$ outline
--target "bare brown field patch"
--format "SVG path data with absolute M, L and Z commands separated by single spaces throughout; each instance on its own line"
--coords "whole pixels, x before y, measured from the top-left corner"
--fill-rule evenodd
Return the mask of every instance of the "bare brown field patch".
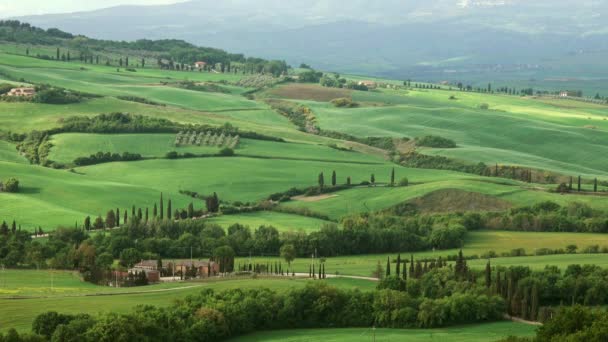
M 324 87 L 318 85 L 306 84 L 290 84 L 278 87 L 270 91 L 272 95 L 284 98 L 302 100 L 309 100 L 321 102 L 327 102 L 337 98 L 350 98 L 352 91 L 347 89 L 332 88 Z

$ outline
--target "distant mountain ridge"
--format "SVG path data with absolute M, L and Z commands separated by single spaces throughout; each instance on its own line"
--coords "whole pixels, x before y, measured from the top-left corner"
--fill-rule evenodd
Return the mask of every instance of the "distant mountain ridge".
M 285 59 L 293 65 L 303 62 L 329 70 L 400 77 L 416 73 L 429 77 L 448 78 L 447 67 L 463 71 L 482 64 L 493 65 L 516 64 L 544 65 L 548 59 L 571 59 L 572 54 L 593 50 L 608 50 L 608 1 L 588 0 L 575 1 L 571 0 L 463 0 L 411 1 L 389 0 L 374 2 L 360 0 L 342 1 L 305 0 L 294 2 L 271 0 L 239 0 L 223 1 L 197 0 L 172 5 L 152 6 L 123 6 L 88 12 L 25 17 L 19 19 L 45 28 L 54 27 L 98 38 L 121 40 L 176 38 L 183 39 L 199 45 L 211 46 L 263 57 Z M 608 73 L 599 64 L 599 74 Z

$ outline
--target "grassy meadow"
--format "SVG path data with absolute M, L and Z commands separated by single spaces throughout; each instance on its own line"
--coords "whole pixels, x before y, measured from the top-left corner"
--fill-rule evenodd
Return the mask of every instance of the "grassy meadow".
M 514 96 L 468 93 L 444 90 L 383 90 L 364 92 L 352 92 L 352 99 L 363 104 L 358 108 L 335 108 L 331 103 L 297 100 L 313 109 L 321 128 L 336 130 L 359 136 L 374 136 L 415 137 L 433 134 L 452 139 L 459 145 L 454 149 L 424 149 L 424 153 L 439 154 L 476 163 L 480 162 L 519 165 L 565 173 L 606 176 L 606 163 L 596 157 L 607 152 L 608 107 L 569 100 L 522 98 Z M 489 105 L 488 111 L 478 108 L 484 103 Z M 448 99 L 452 94 L 456 100 Z M 572 142 L 564 145 L 564 141 Z
M 491 259 L 492 264 L 506 267 L 518 265 L 528 266 L 534 269 L 542 269 L 547 265 L 554 265 L 563 269 L 572 264 L 594 264 L 604 267 L 608 267 L 608 258 L 606 254 L 573 254 L 538 256 L 534 255 L 536 250 L 541 248 L 562 249 L 571 244 L 577 245 L 579 251 L 591 245 L 608 246 L 608 236 L 604 234 L 570 233 L 549 233 L 494 231 L 476 231 L 467 233 L 462 249 L 465 256 L 475 255 L 480 256 L 490 251 L 494 251 L 499 255 L 517 248 L 523 248 L 529 256 L 521 257 L 500 257 Z M 396 259 L 397 253 L 383 254 L 348 256 L 328 257 L 325 262 L 326 272 L 331 274 L 370 277 L 379 262 L 385 268 L 387 258 Z M 409 252 L 402 253 L 402 258 L 409 258 L 410 254 L 416 258 L 433 258 L 453 256 L 457 255 L 458 249 L 409 253 Z M 311 259 L 307 258 L 299 258 L 292 262 L 295 272 L 308 273 Z M 468 262 L 471 267 L 482 270 L 485 266 L 487 259 L 475 259 Z M 256 257 L 252 260 L 261 263 L 279 261 L 276 257 Z M 248 263 L 249 257 L 238 258 L 237 263 Z
M 186 296 L 198 294 L 204 289 L 210 288 L 219 291 L 234 289 L 268 288 L 281 291 L 304 286 L 312 280 L 293 278 L 239 278 L 223 280 L 198 281 L 164 284 L 133 288 L 110 288 L 84 283 L 68 274 L 56 273 L 58 283 L 63 289 L 53 293 L 48 289 L 50 285 L 40 281 L 33 271 L 6 271 L 7 283 L 16 283 L 19 288 L 17 294 L 36 297 L 16 299 L 0 295 L 0 331 L 13 327 L 19 331 L 30 331 L 32 322 L 38 314 L 52 310 L 63 313 L 87 313 L 92 315 L 107 312 L 127 313 L 139 305 L 169 306 L 175 301 Z M 367 280 L 345 279 L 328 279 L 323 281 L 340 288 L 357 288 L 363 290 L 370 290 L 375 288 L 375 283 Z M 28 281 L 33 279 L 34 283 Z M 49 271 L 39 271 L 45 273 Z
M 495 341 L 509 336 L 528 337 L 534 337 L 536 328 L 522 323 L 508 322 L 490 323 L 434 329 L 374 329 L 370 328 L 326 329 L 286 330 L 260 332 L 228 340 L 232 342 L 252 342 L 256 341 L 283 342 L 324 341 L 331 342 L 404 341 L 412 342 L 431 341 L 478 342 Z

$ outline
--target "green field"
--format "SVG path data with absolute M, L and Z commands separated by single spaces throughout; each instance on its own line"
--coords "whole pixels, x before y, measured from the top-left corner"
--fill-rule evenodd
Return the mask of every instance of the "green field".
M 509 252 L 513 249 L 524 248 L 528 255 L 533 255 L 536 249 L 542 248 L 563 249 L 570 244 L 575 244 L 581 250 L 591 245 L 608 246 L 608 235 L 602 234 L 568 233 L 505 232 L 501 231 L 481 231 L 477 232 L 468 232 L 462 249 L 465 256 L 481 255 L 490 251 L 494 251 L 499 254 L 503 252 Z M 529 266 L 534 269 L 541 269 L 548 265 L 554 265 L 563 269 L 571 264 L 594 264 L 604 267 L 608 267 L 608 254 L 568 254 L 566 255 L 532 256 L 520 257 L 501 257 L 492 259 L 492 265 L 511 266 L 518 265 Z M 327 257 L 325 266 L 327 274 L 336 274 L 369 277 L 379 261 L 384 268 L 388 256 L 392 259 L 397 258 L 397 253 L 387 254 L 330 257 Z M 407 258 L 411 253 L 416 258 L 436 258 L 440 256 L 444 257 L 457 255 L 459 250 L 453 249 L 410 253 L 406 252 L 402 253 L 402 258 Z M 292 262 L 295 272 L 308 273 L 311 260 L 307 258 L 299 258 Z M 474 268 L 482 269 L 486 266 L 487 259 L 469 260 L 469 265 Z M 278 261 L 278 258 L 266 257 L 256 257 L 254 262 L 266 263 L 272 261 Z M 236 263 L 247 263 L 249 258 L 239 258 Z
M 276 227 L 279 231 L 299 231 L 310 232 L 319 230 L 322 225 L 327 224 L 331 222 L 309 217 L 273 212 L 264 212 L 230 215 L 224 215 L 207 220 L 212 223 L 218 224 L 224 228 L 226 228 L 233 224 L 238 223 L 249 226 L 253 230 L 263 225 Z
M 256 341 L 285 342 L 322 341 L 333 342 L 362 342 L 375 341 L 379 342 L 388 341 L 410 341 L 414 342 L 423 341 L 477 342 L 488 341 L 495 341 L 509 336 L 528 337 L 534 336 L 536 327 L 514 322 L 496 322 L 490 323 L 434 329 L 374 329 L 370 328 L 328 329 L 285 330 L 256 333 L 228 340 L 232 342 L 252 342 Z
M 167 152 L 174 151 L 181 153 L 206 154 L 218 154 L 220 147 L 186 145 L 177 147 L 174 144 L 176 134 L 90 134 L 68 133 L 54 135 L 51 141 L 53 146 L 49 159 L 63 163 L 70 163 L 76 158 L 90 155 L 100 151 L 104 152 L 119 153 L 127 152 L 140 154 L 144 157 L 161 158 L 165 156 Z M 323 160 L 331 162 L 384 163 L 381 158 L 356 152 L 345 152 L 321 145 L 294 143 L 279 143 L 259 140 L 241 139 L 235 153 L 241 156 L 265 157 L 308 160 Z
M 608 107 L 566 100 L 541 100 L 508 96 L 455 92 L 440 90 L 415 90 L 409 91 L 380 90 L 372 92 L 353 92 L 353 100 L 380 103 L 380 106 L 364 106 L 352 109 L 333 108 L 332 104 L 302 101 L 312 108 L 322 128 L 332 129 L 359 136 L 400 136 L 415 137 L 433 134 L 453 139 L 459 146 L 455 149 L 423 150 L 427 153 L 440 154 L 472 162 L 482 162 L 520 165 L 565 173 L 606 176 L 607 163 L 597 156 L 605 154 L 608 150 L 608 120 Z M 477 109 L 481 103 L 488 103 L 490 110 Z M 450 95 L 456 96 L 457 100 L 449 100 Z M 564 140 L 571 142 L 563 145 Z
M 53 293 L 50 297 L 47 288 L 51 285 L 40 282 L 36 276 L 33 284 L 29 284 L 26 280 L 32 278 L 32 271 L 7 271 L 8 282 L 16 282 L 24 286 L 38 286 L 39 291 L 28 290 L 25 294 L 41 296 L 27 299 L 18 299 L 0 298 L 0 331 L 5 330 L 12 327 L 20 331 L 30 331 L 32 322 L 37 315 L 51 310 L 63 313 L 87 313 L 92 315 L 107 312 L 115 312 L 124 313 L 128 312 L 138 305 L 170 306 L 175 300 L 186 296 L 199 293 L 202 289 L 211 288 L 218 291 L 231 289 L 268 288 L 276 290 L 285 290 L 296 287 L 301 287 L 311 281 L 306 279 L 293 279 L 289 278 L 279 279 L 254 279 L 250 278 L 212 281 L 175 283 L 133 288 L 111 288 L 82 283 L 66 274 L 58 275 L 58 280 L 64 287 L 63 296 Z M 376 283 L 364 280 L 340 279 L 327 279 L 326 283 L 341 288 L 358 288 L 364 290 L 370 290 L 374 288 Z M 85 288 L 92 291 L 83 291 Z

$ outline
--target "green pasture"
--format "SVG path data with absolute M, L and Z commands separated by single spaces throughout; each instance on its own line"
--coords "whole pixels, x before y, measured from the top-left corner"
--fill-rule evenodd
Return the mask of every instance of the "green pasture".
M 297 215 L 286 214 L 277 212 L 269 212 L 264 211 L 251 213 L 230 215 L 225 215 L 209 219 L 208 222 L 218 224 L 224 228 L 228 228 L 230 225 L 238 223 L 250 227 L 252 231 L 263 225 L 268 226 L 272 226 L 276 228 L 280 231 L 298 231 L 311 232 L 319 230 L 322 225 L 330 223 L 331 222 L 314 218 Z
M 509 232 L 503 231 L 480 231 L 478 232 L 468 232 L 462 249 L 465 256 L 481 255 L 490 251 L 494 251 L 499 254 L 503 252 L 509 252 L 513 249 L 524 248 L 527 254 L 533 256 L 519 257 L 501 257 L 492 259 L 492 265 L 511 266 L 517 265 L 528 266 L 534 269 L 541 269 L 548 265 L 554 265 L 563 269 L 571 264 L 595 264 L 602 267 L 608 267 L 608 254 L 574 254 L 539 256 L 534 256 L 535 251 L 540 248 L 563 249 L 568 245 L 575 244 L 581 250 L 591 245 L 608 246 L 608 235 L 602 234 L 570 233 Z M 398 253 L 386 254 L 327 257 L 325 263 L 326 273 L 370 277 L 379 262 L 385 268 L 387 258 L 396 259 Z M 437 258 L 457 255 L 458 249 L 417 252 L 405 252 L 401 253 L 403 259 L 409 258 L 412 253 L 415 259 L 420 258 Z M 299 258 L 292 262 L 295 272 L 308 273 L 311 258 Z M 487 260 L 483 259 L 469 260 L 469 265 L 474 268 L 483 269 Z M 255 257 L 253 262 L 265 263 L 279 261 L 279 257 Z M 237 263 L 248 263 L 249 257 L 238 258 Z
M 432 134 L 453 139 L 460 146 L 455 149 L 443 149 L 425 152 L 450 156 L 472 162 L 507 163 L 567 173 L 606 176 L 607 162 L 597 156 L 608 153 L 608 106 L 594 105 L 574 101 L 525 98 L 510 96 L 466 93 L 440 90 L 429 91 L 417 90 L 407 91 L 384 90 L 371 92 L 354 92 L 353 98 L 358 101 L 381 103 L 378 105 L 347 109 L 335 108 L 331 104 L 315 102 L 303 102 L 311 107 L 318 119 L 321 128 L 332 129 L 359 136 L 403 136 L 414 137 Z M 483 110 L 478 108 L 481 103 L 487 103 L 491 109 Z M 454 95 L 457 100 L 449 100 L 449 95 Z
M 105 312 L 127 313 L 139 305 L 170 306 L 174 301 L 189 295 L 193 295 L 208 287 L 216 290 L 266 288 L 277 290 L 284 290 L 303 286 L 312 280 L 286 277 L 284 278 L 240 278 L 224 280 L 198 281 L 157 285 L 127 289 L 121 288 L 111 288 L 98 286 L 99 292 L 85 295 L 76 295 L 78 291 L 64 296 L 46 296 L 24 299 L 16 299 L 0 298 L 0 331 L 5 330 L 11 327 L 21 331 L 30 331 L 32 322 L 37 315 L 51 310 L 63 313 L 86 313 L 94 315 Z M 370 290 L 375 288 L 376 283 L 365 280 L 341 279 L 328 279 L 323 281 L 340 288 L 358 288 L 364 290 Z M 48 291 L 44 287 L 42 291 Z
M 393 164 L 363 164 L 300 160 L 237 157 L 205 158 L 170 160 L 163 159 L 132 162 L 110 163 L 78 168 L 73 172 L 17 163 L 0 162 L 0 179 L 18 176 L 23 190 L 16 194 L 0 193 L 0 217 L 15 220 L 25 228 L 42 227 L 47 231 L 60 225 L 71 226 L 89 216 L 104 215 L 111 208 L 152 207 L 163 191 L 167 199 L 172 199 L 174 208 L 185 208 L 192 200 L 196 208 L 203 207 L 203 202 L 179 194 L 180 189 L 205 194 L 216 192 L 222 200 L 246 202 L 260 200 L 273 193 L 285 191 L 293 187 L 306 187 L 316 185 L 318 172 L 325 172 L 326 182 L 330 182 L 331 172 L 336 169 L 339 182 L 344 183 L 347 175 L 352 176 L 353 182 L 368 179 L 373 172 L 378 182 L 388 182 Z M 469 176 L 451 172 L 418 170 L 407 170 L 412 178 L 428 181 L 435 179 L 457 179 Z M 406 170 L 397 166 L 397 175 Z
M 459 179 L 431 181 L 427 183 L 415 184 L 405 187 L 359 187 L 330 194 L 328 198 L 310 202 L 301 200 L 292 200 L 282 205 L 289 207 L 299 207 L 325 214 L 332 218 L 337 219 L 350 214 L 380 210 L 427 194 L 442 189 L 455 189 L 481 193 L 497 197 L 514 192 L 524 191 L 513 181 L 511 186 L 498 183 L 493 183 L 491 178 L 481 179 L 474 176 L 469 179 Z M 417 180 L 409 176 L 410 181 Z
M 51 140 L 53 147 L 49 156 L 50 160 L 65 163 L 71 163 L 75 158 L 92 155 L 98 152 L 124 153 L 122 152 L 138 153 L 147 158 L 163 158 L 167 152 L 174 151 L 181 153 L 206 154 L 212 155 L 219 153 L 220 147 L 184 145 L 178 147 L 174 145 L 176 134 L 88 134 L 70 133 L 54 135 Z M 321 160 L 333 162 L 339 161 L 361 163 L 385 163 L 378 157 L 355 152 L 347 152 L 335 149 L 322 145 L 294 143 L 280 143 L 260 140 L 242 139 L 235 150 L 236 155 L 276 158 L 282 158 L 308 160 Z
M 256 341 L 279 342 L 296 342 L 315 341 L 338 342 L 363 342 L 374 341 L 381 342 L 390 341 L 427 342 L 433 341 L 468 342 L 476 342 L 495 341 L 509 336 L 528 337 L 534 337 L 536 327 L 517 322 L 495 322 L 480 324 L 433 329 L 380 329 L 364 328 L 281 330 L 276 331 L 260 332 L 231 339 L 230 342 L 252 342 Z
M 608 204 L 608 196 L 582 195 L 574 193 L 566 195 L 530 188 L 516 181 L 492 178 L 480 178 L 473 176 L 469 179 L 458 179 L 440 180 L 417 184 L 412 184 L 406 187 L 358 187 L 333 193 L 326 198 L 314 201 L 292 200 L 281 205 L 288 207 L 306 208 L 327 215 L 333 219 L 339 219 L 347 215 L 384 209 L 428 194 L 435 191 L 450 189 L 479 193 L 507 201 L 515 207 L 532 205 L 544 201 L 552 201 L 564 206 L 574 202 L 583 203 L 597 209 L 605 209 Z M 582 187 L 589 188 L 589 184 Z M 556 188 L 552 184 L 551 189 Z

